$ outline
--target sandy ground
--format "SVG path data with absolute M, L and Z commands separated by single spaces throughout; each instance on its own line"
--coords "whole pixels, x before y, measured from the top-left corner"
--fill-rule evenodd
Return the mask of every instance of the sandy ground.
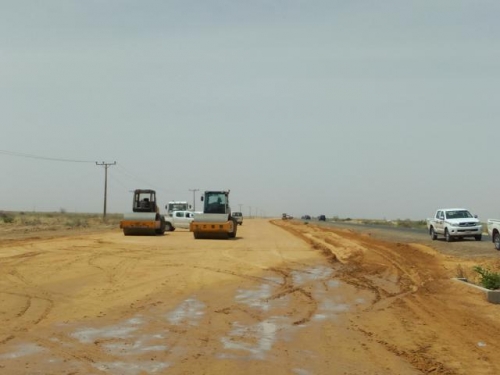
M 126 237 L 118 230 L 60 233 L 34 238 L 18 237 L 0 241 L 0 374 L 118 374 L 129 375 L 162 374 L 500 374 L 500 305 L 488 304 L 482 291 L 455 280 L 458 265 L 465 267 L 475 264 L 474 258 L 446 254 L 419 243 L 383 240 L 354 230 L 322 227 L 289 221 L 246 220 L 235 240 L 194 240 L 191 233 L 180 230 L 155 237 Z M 498 255 L 494 253 L 490 259 L 481 258 L 482 263 L 496 264 Z

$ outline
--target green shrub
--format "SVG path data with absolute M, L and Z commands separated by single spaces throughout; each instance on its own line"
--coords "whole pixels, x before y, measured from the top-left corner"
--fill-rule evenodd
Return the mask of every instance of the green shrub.
M 492 290 L 500 289 L 500 273 L 494 272 L 480 266 L 475 266 L 474 271 L 478 273 L 480 276 L 480 284 L 487 289 Z
M 0 212 L 0 219 L 2 219 L 4 223 L 13 223 L 14 221 L 14 216 L 5 212 Z

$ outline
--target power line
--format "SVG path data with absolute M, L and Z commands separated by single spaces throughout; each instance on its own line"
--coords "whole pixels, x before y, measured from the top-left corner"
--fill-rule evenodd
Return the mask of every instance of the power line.
M 151 187 L 156 188 L 154 185 L 149 182 L 139 178 L 135 176 L 127 170 L 122 166 L 118 165 L 117 167 L 121 172 L 137 182 L 144 184 Z
M 135 181 L 140 183 L 141 185 L 145 185 L 158 191 L 160 190 L 170 194 L 180 192 L 176 190 L 176 191 L 169 189 L 159 187 L 155 184 L 151 184 L 151 183 L 141 178 L 139 178 L 135 176 L 129 171 L 122 166 L 121 165 L 117 165 L 117 170 L 129 178 Z
M 117 178 L 115 174 L 114 173 L 110 173 L 109 176 L 109 178 L 115 182 L 123 188 L 123 191 L 129 192 L 131 191 L 131 187 L 126 185 L 121 179 Z
M 0 154 L 8 155 L 11 156 L 29 158 L 50 161 L 66 162 L 77 163 L 94 163 L 94 161 L 84 160 L 71 159 L 61 158 L 48 157 L 37 155 L 23 153 L 10 151 L 6 150 L 0 150 Z

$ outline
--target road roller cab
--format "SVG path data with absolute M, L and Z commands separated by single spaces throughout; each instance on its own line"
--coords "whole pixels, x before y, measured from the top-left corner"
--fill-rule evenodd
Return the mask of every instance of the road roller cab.
M 161 235 L 165 233 L 165 219 L 160 213 L 156 198 L 156 193 L 154 190 L 146 189 L 136 189 L 134 192 L 132 208 L 132 212 L 125 214 L 123 219 L 120 223 L 120 227 L 123 231 L 125 235 Z

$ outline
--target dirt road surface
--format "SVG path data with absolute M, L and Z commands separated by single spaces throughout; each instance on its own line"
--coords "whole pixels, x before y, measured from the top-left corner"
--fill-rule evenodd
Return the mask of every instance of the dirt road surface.
M 73 233 L 62 236 L 3 240 L 0 245 L 0 374 L 117 374 L 121 375 L 174 374 L 491 374 L 500 374 L 500 307 L 487 302 L 482 291 L 455 280 L 458 265 L 466 269 L 474 264 L 497 265 L 497 254 L 479 259 L 446 254 L 420 243 L 392 241 L 347 229 L 323 227 L 298 222 L 257 220 L 245 220 L 235 240 L 194 240 L 190 232 L 179 231 L 156 237 L 130 237 L 117 230 L 94 233 Z

